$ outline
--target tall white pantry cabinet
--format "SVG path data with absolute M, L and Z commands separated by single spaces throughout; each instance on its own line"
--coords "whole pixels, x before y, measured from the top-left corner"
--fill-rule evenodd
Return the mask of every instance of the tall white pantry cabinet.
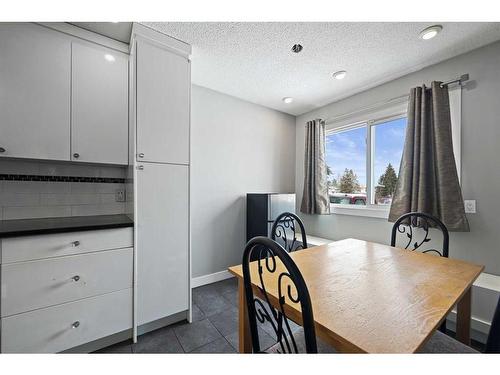
M 133 90 L 131 116 L 131 127 L 135 149 L 133 153 L 135 240 L 135 276 L 136 292 L 134 298 L 135 313 L 134 336 L 176 321 L 190 318 L 190 220 L 189 214 L 190 136 L 190 46 L 184 43 L 134 23 L 131 42 L 131 70 Z

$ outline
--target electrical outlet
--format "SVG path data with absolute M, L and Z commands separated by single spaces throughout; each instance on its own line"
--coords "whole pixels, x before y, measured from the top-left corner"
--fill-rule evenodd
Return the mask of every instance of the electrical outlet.
M 125 202 L 125 191 L 123 190 L 116 190 L 115 193 L 115 201 L 118 202 Z
M 476 213 L 476 200 L 464 200 L 465 212 L 466 213 Z

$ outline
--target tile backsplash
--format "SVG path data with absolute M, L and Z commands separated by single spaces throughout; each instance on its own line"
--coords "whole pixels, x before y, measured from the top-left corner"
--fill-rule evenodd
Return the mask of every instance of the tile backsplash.
M 41 162 L 0 159 L 0 218 L 4 220 L 33 218 L 120 214 L 125 213 L 125 202 L 115 202 L 115 194 L 117 190 L 125 190 L 126 167 L 114 166 L 84 165 L 73 163 Z

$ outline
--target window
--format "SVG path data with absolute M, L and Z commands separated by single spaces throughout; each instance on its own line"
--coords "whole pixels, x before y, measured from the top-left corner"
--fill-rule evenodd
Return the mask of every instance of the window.
M 387 118 L 370 120 L 363 123 L 329 131 L 326 137 L 326 157 L 330 203 L 337 205 L 353 205 L 357 206 L 376 205 L 390 205 L 395 185 L 404 144 L 406 125 L 406 118 L 403 114 Z
M 329 193 L 330 203 L 337 204 L 355 204 L 362 205 L 366 204 L 366 183 L 367 179 L 366 168 L 366 150 L 367 146 L 366 141 L 367 129 L 365 125 L 338 130 L 340 131 L 330 132 L 326 137 L 326 156 Z
M 400 163 L 404 145 L 407 120 L 403 115 L 395 118 L 374 123 L 371 127 L 372 161 L 373 167 L 372 171 L 371 196 L 371 203 L 379 205 L 390 205 L 392 201 L 392 197 L 398 177 Z
M 326 159 L 329 197 L 333 213 L 346 214 L 387 218 L 399 170 L 404 145 L 407 120 L 406 116 L 407 100 L 403 99 L 387 105 L 356 112 L 352 114 L 337 117 L 334 122 L 327 123 L 326 148 Z M 452 129 L 453 145 L 459 178 L 461 173 L 460 160 L 461 88 L 450 89 L 450 106 Z

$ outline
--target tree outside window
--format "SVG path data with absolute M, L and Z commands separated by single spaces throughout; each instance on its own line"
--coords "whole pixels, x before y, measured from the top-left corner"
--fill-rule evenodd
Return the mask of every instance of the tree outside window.
M 394 168 L 390 162 L 386 168 L 385 172 L 379 177 L 378 184 L 375 188 L 375 204 L 390 204 L 392 200 L 392 197 L 396 187 L 398 176 Z
M 357 176 L 352 169 L 348 169 L 346 168 L 340 180 L 339 185 L 339 189 L 341 193 L 349 194 L 360 193 L 360 189 L 361 189 Z

